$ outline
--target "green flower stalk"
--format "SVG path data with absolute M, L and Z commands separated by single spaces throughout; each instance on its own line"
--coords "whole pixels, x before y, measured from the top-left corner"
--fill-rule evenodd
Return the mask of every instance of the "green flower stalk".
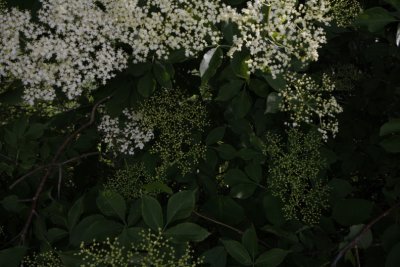
M 293 129 L 288 132 L 288 138 L 287 145 L 283 144 L 281 139 L 278 135 L 272 134 L 267 134 L 265 151 L 271 159 L 270 164 L 268 180 L 268 186 L 273 195 L 280 198 L 284 204 L 283 210 L 284 214 L 287 219 L 296 219 L 308 224 L 314 224 L 318 222 L 321 215 L 322 210 L 326 208 L 328 204 L 328 187 L 323 179 L 319 176 L 320 172 L 325 165 L 319 151 L 322 143 L 320 135 L 313 131 L 304 134 Z

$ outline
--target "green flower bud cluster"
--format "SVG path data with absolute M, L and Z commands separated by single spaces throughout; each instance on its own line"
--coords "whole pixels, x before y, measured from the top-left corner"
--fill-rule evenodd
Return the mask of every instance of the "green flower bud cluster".
M 143 115 L 142 122 L 145 127 L 154 131 L 155 141 L 150 150 L 152 154 L 157 154 L 160 158 L 162 163 L 158 168 L 157 172 L 159 176 L 163 176 L 168 168 L 175 165 L 180 171 L 184 175 L 192 171 L 198 163 L 200 159 L 205 157 L 206 146 L 200 142 L 202 134 L 208 124 L 206 108 L 198 98 L 190 98 L 183 92 L 177 89 L 171 90 L 164 89 L 142 103 L 139 109 L 139 113 Z
M 287 219 L 296 219 L 308 224 L 313 224 L 317 223 L 323 210 L 328 206 L 328 187 L 325 183 L 324 179 L 320 178 L 320 172 L 325 165 L 319 151 L 322 142 L 319 133 L 312 131 L 304 134 L 297 130 L 291 129 L 288 133 L 288 138 L 286 146 L 277 134 L 267 134 L 266 140 L 265 151 L 271 160 L 269 170 L 268 183 L 269 189 L 273 195 L 280 198 L 284 204 L 283 210 L 284 214 Z
M 127 165 L 126 168 L 122 169 L 116 171 L 115 175 L 109 178 L 108 179 L 104 186 L 106 189 L 118 192 L 121 195 L 127 200 L 129 200 L 141 197 L 144 194 L 152 194 L 144 192 L 143 186 L 147 184 L 157 180 L 157 178 L 149 174 L 146 169 L 143 163 L 132 163 L 134 164 Z M 155 191 L 151 193 L 156 193 Z
M 333 20 L 338 26 L 343 27 L 347 27 L 351 25 L 354 21 L 357 16 L 361 13 L 362 9 L 360 2 L 357 0 L 331 0 L 331 9 L 332 15 L 331 15 Z
M 28 267 L 63 267 L 65 266 L 58 255 L 54 250 L 51 250 L 43 252 L 39 253 L 39 254 L 35 253 L 31 256 L 28 256 L 24 258 L 22 267 L 23 266 Z
M 149 230 L 143 231 L 139 233 L 142 240 L 136 245 L 133 244 L 131 248 L 127 248 L 119 243 L 117 239 L 113 241 L 107 240 L 103 242 L 94 242 L 88 245 L 82 243 L 78 255 L 82 257 L 84 263 L 81 267 L 96 267 L 100 266 L 121 267 L 130 267 L 134 266 L 141 267 L 147 267 L 151 266 L 158 267 L 194 267 L 202 265 L 202 259 L 193 259 L 193 252 L 187 243 L 182 253 L 178 253 L 171 241 L 163 236 L 161 231 L 154 233 Z

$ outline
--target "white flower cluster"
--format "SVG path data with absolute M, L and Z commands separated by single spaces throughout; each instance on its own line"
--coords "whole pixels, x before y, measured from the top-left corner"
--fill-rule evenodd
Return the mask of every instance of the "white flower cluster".
M 8 74 L 21 80 L 25 86 L 25 100 L 32 105 L 35 100 L 45 100 L 49 101 L 55 98 L 57 90 L 64 92 L 69 99 L 73 99 L 81 95 L 84 88 L 90 88 L 98 81 L 104 83 L 113 76 L 115 71 L 123 69 L 126 65 L 127 57 L 121 50 L 113 48 L 111 36 L 119 29 L 114 25 L 113 20 L 90 0 L 69 1 L 57 0 L 42 0 L 42 7 L 39 12 L 38 18 L 44 26 L 40 27 L 32 21 L 29 14 L 15 9 L 5 13 L 0 16 L 1 59 L 0 64 L 0 78 Z
M 129 55 L 134 62 L 145 61 L 152 56 L 165 59 L 172 50 L 184 49 L 186 56 L 193 56 L 210 44 L 216 45 L 220 39 L 220 33 L 211 27 L 217 22 L 219 5 L 212 1 L 205 3 L 198 0 L 182 0 L 176 1 L 152 0 L 143 5 L 134 0 L 68 0 L 41 0 L 42 6 L 37 15 L 42 27 L 32 21 L 29 13 L 13 9 L 0 14 L 0 77 L 11 76 L 21 80 L 25 86 L 25 100 L 32 105 L 37 99 L 50 101 L 55 98 L 57 90 L 65 93 L 70 100 L 81 95 L 83 90 L 94 88 L 98 82 L 104 83 L 115 75 L 116 71 L 125 69 Z M 125 43 L 132 48 L 132 56 L 114 47 L 117 42 Z
M 239 12 L 217 0 L 204 1 L 195 0 L 41 0 L 42 6 L 36 16 L 40 23 L 35 23 L 28 13 L 13 9 L 0 13 L 0 79 L 10 77 L 21 80 L 25 87 L 25 100 L 32 105 L 37 100 L 53 100 L 58 92 L 64 92 L 69 99 L 74 99 L 82 94 L 83 90 L 90 90 L 112 78 L 116 72 L 125 68 L 129 59 L 135 63 L 156 59 L 167 59 L 172 51 L 182 50 L 187 57 L 192 57 L 210 45 L 217 46 L 221 39 L 221 33 L 216 26 L 220 21 L 232 21 L 238 25 L 240 34 L 234 38 L 234 45 L 230 51 L 230 55 L 244 48 L 250 51 L 252 57 L 247 62 L 252 73 L 257 69 L 269 72 L 274 76 L 288 66 L 293 57 L 303 61 L 316 60 L 318 56 L 317 49 L 326 41 L 324 31 L 317 23 L 327 24 L 329 20 L 326 15 L 328 7 L 324 0 L 311 0 L 299 5 L 297 0 L 254 0 L 248 2 L 248 6 Z M 124 44 L 125 50 L 120 49 L 118 44 Z
M 100 0 L 110 17 L 114 18 L 123 30 L 123 35 L 118 37 L 121 41 L 129 45 L 133 50 L 132 54 L 134 62 L 145 61 L 150 56 L 160 59 L 167 59 L 171 51 L 183 49 L 187 57 L 195 56 L 199 52 L 209 45 L 217 45 L 221 38 L 220 33 L 214 26 L 218 21 L 220 4 L 218 0 L 205 1 L 199 0 L 152 0 L 146 1 L 140 4 L 138 0 Z
M 142 117 L 141 114 L 126 110 L 123 110 L 123 115 L 125 116 L 125 120 L 122 121 L 118 118 L 112 118 L 108 115 L 104 115 L 101 120 L 101 122 L 98 127 L 98 130 L 103 133 L 103 142 L 107 144 L 108 149 L 112 150 L 117 151 L 124 154 L 134 155 L 136 149 L 143 149 L 145 144 L 151 140 L 154 136 L 152 129 L 145 129 L 141 124 Z
M 324 140 L 327 140 L 329 133 L 335 136 L 338 131 L 338 122 L 336 116 L 344 110 L 342 108 L 337 102 L 334 96 L 330 94 L 335 88 L 334 82 L 330 80 L 328 75 L 323 74 L 322 79 L 322 84 L 313 79 L 305 74 L 302 75 L 290 74 L 287 77 L 287 86 L 278 94 L 282 97 L 282 101 L 280 107 L 281 110 L 289 113 L 289 117 L 292 122 L 287 124 L 295 127 L 300 125 L 300 123 L 305 123 L 312 124 L 317 117 L 318 130 L 322 135 Z
M 326 42 L 325 31 L 321 26 L 316 26 L 316 22 L 320 24 L 328 25 L 330 20 L 328 15 L 329 9 L 329 3 L 325 0 L 312 0 L 308 1 L 304 4 L 299 4 L 297 0 L 257 0 L 247 2 L 247 7 L 239 13 L 234 9 L 227 6 L 221 16 L 221 20 L 230 20 L 237 24 L 240 34 L 239 36 L 234 36 L 233 46 L 229 52 L 230 57 L 236 52 L 246 48 L 250 53 L 251 57 L 247 62 L 251 73 L 258 70 L 270 72 L 273 77 L 282 72 L 290 65 L 292 59 L 295 58 L 303 62 L 318 60 L 318 49 L 322 44 Z

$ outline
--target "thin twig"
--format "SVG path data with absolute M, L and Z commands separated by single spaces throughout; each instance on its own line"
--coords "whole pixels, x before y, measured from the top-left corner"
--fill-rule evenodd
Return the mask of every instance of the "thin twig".
M 364 227 L 345 247 L 339 251 L 339 252 L 333 261 L 331 265 L 331 267 L 336 267 L 336 266 L 339 261 L 347 251 L 351 249 L 357 245 L 359 241 L 366 232 L 374 225 L 383 218 L 390 214 L 395 209 L 400 206 L 400 202 L 398 202 L 398 203 L 388 209 L 381 214 L 366 225 Z
M 58 180 L 57 191 L 57 198 L 60 199 L 61 186 L 62 178 L 62 167 L 61 163 L 58 167 L 59 176 Z
M 230 229 L 234 231 L 240 235 L 242 235 L 245 233 L 239 229 L 233 227 L 222 222 L 221 222 L 209 217 L 195 211 L 192 212 L 196 215 L 198 215 L 197 216 L 209 221 L 222 226 L 226 228 Z M 265 241 L 259 240 L 258 241 L 259 243 L 268 248 L 271 248 L 271 246 L 264 242 Z
M 57 165 L 58 160 L 66 148 L 73 139 L 81 132 L 90 126 L 94 123 L 96 111 L 99 106 L 104 102 L 110 99 L 112 95 L 104 98 L 98 101 L 93 107 L 91 111 L 90 118 L 88 122 L 84 124 L 66 138 L 60 146 L 54 156 L 50 164 L 50 168 L 47 168 L 46 172 L 40 181 L 40 182 L 35 193 L 29 213 L 23 228 L 18 236 L 20 237 L 21 243 L 24 243 L 26 234 L 31 224 L 34 214 L 36 214 L 36 210 L 39 198 L 44 188 L 44 186 L 47 180 L 53 173 L 53 166 Z
M 99 152 L 89 152 L 75 157 L 67 160 L 63 162 L 59 163 L 55 163 L 54 165 L 50 164 L 40 166 L 36 168 L 28 173 L 17 179 L 14 183 L 9 186 L 9 189 L 13 189 L 14 187 L 25 179 L 39 171 L 49 167 L 63 165 L 76 161 L 80 159 L 99 154 Z

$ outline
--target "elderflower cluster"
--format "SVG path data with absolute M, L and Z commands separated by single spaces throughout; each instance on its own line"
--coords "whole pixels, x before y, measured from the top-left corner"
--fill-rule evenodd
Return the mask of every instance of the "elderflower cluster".
M 138 62 L 145 61 L 149 56 L 153 56 L 159 59 L 167 59 L 171 51 L 183 50 L 186 57 L 194 56 L 208 45 L 217 45 L 221 38 L 221 34 L 214 26 L 218 21 L 220 4 L 218 0 L 205 1 L 197 0 L 150 0 L 139 4 L 139 0 L 100 0 L 110 17 L 114 18 L 123 30 L 123 35 L 119 37 L 121 41 L 132 47 L 133 62 Z
M 343 111 L 342 107 L 337 103 L 336 98 L 329 93 L 334 92 L 335 86 L 327 74 L 323 74 L 321 83 L 304 74 L 292 74 L 287 75 L 287 85 L 283 90 L 279 92 L 279 96 L 282 97 L 282 101 L 280 105 L 280 109 L 285 112 L 288 112 L 291 123 L 286 123 L 294 127 L 298 126 L 302 123 L 310 124 L 316 122 L 318 126 L 318 130 L 322 135 L 324 140 L 327 140 L 329 133 L 335 136 L 338 131 L 338 121 L 336 116 Z
M 141 240 L 138 244 L 132 244 L 130 248 L 121 245 L 117 239 L 112 241 L 108 238 L 103 242 L 94 242 L 88 246 L 82 243 L 78 254 L 85 263 L 79 266 L 86 267 L 96 267 L 100 266 L 121 267 L 139 266 L 142 267 L 154 266 L 161 267 L 194 267 L 202 265 L 202 259 L 193 259 L 193 252 L 188 244 L 182 253 L 178 253 L 172 244 L 171 240 L 164 237 L 161 231 L 157 233 L 153 233 L 149 230 L 145 232 L 144 230 L 139 233 Z
M 149 128 L 144 127 L 141 123 L 142 119 L 142 115 L 136 112 L 132 112 L 127 109 L 123 110 L 123 118 L 113 118 L 108 115 L 104 115 L 101 119 L 98 129 L 103 135 L 103 142 L 107 145 L 108 149 L 120 152 L 126 154 L 130 155 L 134 155 L 137 149 L 143 149 L 145 144 L 151 140 L 154 136 L 153 131 Z
M 92 89 L 98 81 L 103 84 L 115 75 L 115 71 L 125 69 L 127 62 L 127 55 L 120 49 L 115 49 L 112 38 L 113 34 L 118 34 L 118 27 L 111 18 L 90 0 L 69 1 L 59 0 L 41 0 L 42 6 L 38 13 L 38 18 L 42 26 L 38 26 L 31 18 L 30 14 L 13 9 L 0 15 L 0 38 L 1 42 L 0 69 L 0 77 L 10 75 L 22 81 L 25 87 L 24 98 L 27 103 L 32 104 L 37 100 L 43 100 L 50 101 L 55 99 L 57 92 L 63 92 L 70 99 L 74 99 L 82 94 L 83 89 Z
M 338 26 L 342 27 L 346 27 L 350 26 L 358 15 L 362 12 L 362 8 L 360 3 L 359 0 L 331 0 L 331 4 L 332 8 L 331 9 L 332 15 L 331 15 L 333 20 Z
M 52 250 L 47 251 L 43 252 L 39 253 L 35 253 L 31 256 L 27 256 L 24 258 L 21 266 L 28 267 L 63 267 L 65 266 L 58 255 L 56 251 Z
M 201 135 L 208 124 L 206 107 L 196 98 L 189 98 L 181 89 L 169 90 L 164 89 L 153 96 L 141 103 L 139 107 L 139 112 L 143 114 L 143 123 L 147 128 L 151 128 L 156 130 L 158 134 L 155 139 L 154 143 L 150 149 L 150 152 L 159 156 L 161 160 L 161 164 L 157 170 L 158 174 L 162 176 L 170 166 L 176 166 L 181 172 L 184 175 L 192 171 L 194 166 L 198 164 L 201 159 L 205 157 L 206 147 L 201 141 Z
M 295 129 L 291 129 L 288 133 L 288 139 L 286 144 L 282 142 L 280 136 L 273 134 L 268 134 L 266 138 L 265 152 L 271 158 L 269 171 L 268 182 L 269 189 L 273 195 L 280 198 L 284 204 L 283 210 L 284 214 L 287 219 L 297 219 L 309 224 L 317 223 L 320 217 L 322 210 L 327 207 L 328 203 L 329 189 L 324 180 L 319 176 L 320 172 L 325 165 L 319 151 L 322 144 L 319 134 L 313 131 L 304 134 Z
M 121 195 L 127 200 L 135 199 L 140 197 L 145 193 L 150 195 L 158 192 L 153 192 L 149 193 L 144 191 L 144 185 L 157 181 L 157 177 L 152 176 L 146 169 L 143 163 L 132 163 L 134 164 L 127 165 L 126 168 L 118 170 L 116 172 L 112 177 L 108 178 L 106 184 L 104 185 L 105 189 L 111 190 L 117 192 Z
M 322 44 L 326 42 L 325 32 L 322 26 L 317 26 L 316 22 L 323 25 L 328 25 L 330 20 L 328 15 L 329 9 L 329 3 L 325 0 L 314 0 L 308 1 L 304 4 L 299 4 L 297 0 L 289 0 L 285 1 L 277 0 L 259 0 L 247 2 L 247 8 L 244 8 L 240 13 L 230 7 L 225 7 L 224 12 L 221 13 L 221 20 L 231 21 L 237 24 L 239 31 L 239 36 L 234 36 L 233 45 L 229 52 L 229 56 L 233 56 L 235 52 L 245 49 L 249 51 L 251 56 L 246 62 L 248 64 L 250 72 L 258 70 L 270 72 L 273 77 L 282 72 L 289 67 L 293 58 L 302 62 L 315 61 L 318 59 L 318 50 Z

